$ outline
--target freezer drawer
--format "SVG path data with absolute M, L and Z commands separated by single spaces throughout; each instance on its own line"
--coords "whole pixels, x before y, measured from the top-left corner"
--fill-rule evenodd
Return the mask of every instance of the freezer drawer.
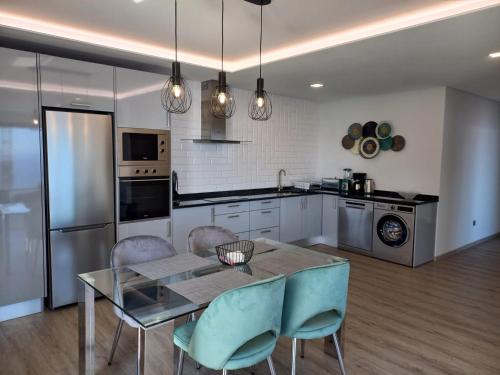
M 50 232 L 51 270 L 51 285 L 50 306 L 54 308 L 77 302 L 77 275 L 83 273 L 110 267 L 110 253 L 115 241 L 115 228 L 113 223 L 109 223 L 90 229 L 65 231 L 64 229 L 60 230 L 54 230 Z
M 350 200 L 340 199 L 338 205 L 339 209 L 338 214 L 338 225 L 339 229 L 338 238 L 339 247 L 352 248 L 372 252 L 372 239 L 373 217 L 373 203 L 360 200 Z

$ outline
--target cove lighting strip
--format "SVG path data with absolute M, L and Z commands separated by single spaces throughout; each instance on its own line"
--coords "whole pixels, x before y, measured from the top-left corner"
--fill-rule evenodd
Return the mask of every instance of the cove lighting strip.
M 262 63 L 270 63 L 346 44 L 418 26 L 477 11 L 500 5 L 500 0 L 448 0 L 419 10 L 388 18 L 338 32 L 332 33 L 303 42 L 271 50 L 262 54 Z M 0 25 L 12 28 L 56 37 L 108 48 L 169 60 L 173 60 L 175 51 L 171 49 L 123 38 L 108 34 L 102 34 L 57 23 L 49 22 L 0 11 Z M 220 59 L 201 55 L 179 51 L 178 61 L 213 69 L 220 69 Z M 259 56 L 255 54 L 241 59 L 225 61 L 225 67 L 228 72 L 233 72 L 254 67 L 259 65 Z

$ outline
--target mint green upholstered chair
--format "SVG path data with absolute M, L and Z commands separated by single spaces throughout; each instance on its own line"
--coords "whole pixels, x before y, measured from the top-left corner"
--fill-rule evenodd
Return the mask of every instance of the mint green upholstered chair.
M 185 352 L 198 363 L 207 368 L 215 370 L 223 370 L 223 374 L 227 374 L 227 370 L 234 370 L 249 367 L 267 359 L 271 373 L 275 375 L 274 367 L 271 356 L 280 333 L 283 301 L 285 286 L 285 276 L 279 276 L 228 291 L 215 298 L 198 320 L 189 322 L 175 330 L 173 339 L 174 343 L 180 350 L 179 364 L 177 374 L 182 374 L 184 356 Z
M 350 266 L 348 262 L 342 262 L 328 265 L 310 268 L 296 272 L 287 278 L 283 311 L 281 335 L 292 337 L 292 375 L 296 374 L 296 361 L 297 339 L 304 340 L 324 338 L 331 335 L 336 347 L 341 373 L 345 375 L 345 369 L 336 333 L 343 323 L 346 311 L 349 275 Z

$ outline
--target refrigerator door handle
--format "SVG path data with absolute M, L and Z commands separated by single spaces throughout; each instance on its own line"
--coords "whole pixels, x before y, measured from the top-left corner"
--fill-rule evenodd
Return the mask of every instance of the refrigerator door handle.
M 104 228 L 113 223 L 103 223 L 105 224 L 100 224 L 81 226 L 64 228 L 54 229 L 59 232 L 64 233 L 79 231 L 86 230 L 99 229 Z

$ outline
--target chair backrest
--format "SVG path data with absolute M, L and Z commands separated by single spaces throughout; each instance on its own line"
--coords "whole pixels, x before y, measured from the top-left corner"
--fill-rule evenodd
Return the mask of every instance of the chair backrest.
M 196 228 L 191 231 L 188 237 L 189 250 L 193 253 L 208 249 L 213 248 L 218 245 L 238 241 L 238 237 L 230 231 L 222 227 L 216 226 L 202 226 Z
M 273 334 L 277 339 L 280 333 L 282 308 L 285 286 L 285 277 L 282 275 L 225 292 L 213 300 L 201 316 L 194 330 L 188 349 L 189 355 L 205 367 L 217 370 L 222 369 L 233 354 L 242 346 L 249 341 L 267 332 Z
M 321 313 L 329 311 L 335 311 L 344 320 L 347 302 L 348 285 L 350 266 L 348 262 L 341 262 L 322 266 L 305 269 L 297 272 L 288 277 L 286 284 L 285 296 L 284 301 L 281 334 L 287 336 L 293 336 L 300 327 L 308 320 Z
M 159 259 L 172 256 L 177 254 L 175 248 L 168 242 L 160 237 L 145 235 L 139 235 L 126 238 L 117 242 L 111 251 L 111 267 L 119 267 L 156 260 Z

